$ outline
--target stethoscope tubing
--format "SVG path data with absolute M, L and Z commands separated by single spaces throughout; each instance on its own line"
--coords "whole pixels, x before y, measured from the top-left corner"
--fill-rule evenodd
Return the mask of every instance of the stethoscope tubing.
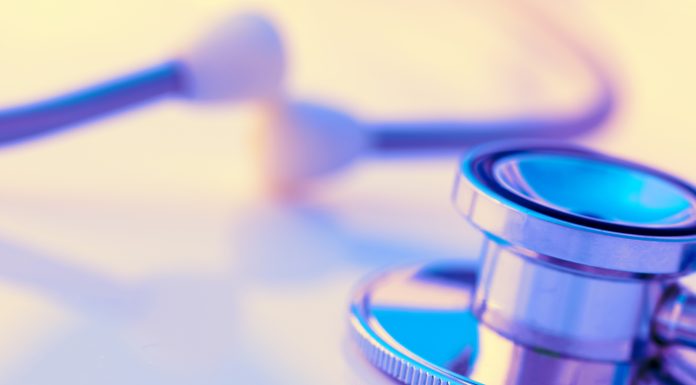
M 450 149 L 458 149 L 494 139 L 525 138 L 567 138 L 586 132 L 601 125 L 610 117 L 617 104 L 617 91 L 615 83 L 607 68 L 595 54 L 537 12 L 525 7 L 522 11 L 539 27 L 565 45 L 591 74 L 597 85 L 596 94 L 589 105 L 571 113 L 475 120 L 458 119 L 423 121 L 408 121 L 362 122 L 370 147 L 378 152 Z M 184 61 L 169 61 L 162 64 L 80 90 L 31 104 L 0 110 L 0 146 L 38 138 L 63 131 L 70 127 L 86 123 L 167 96 L 189 96 Z
M 57 133 L 70 127 L 101 118 L 167 95 L 179 94 L 182 90 L 179 62 L 168 62 L 163 64 L 71 93 L 27 105 L 0 111 L 0 145 L 6 145 Z

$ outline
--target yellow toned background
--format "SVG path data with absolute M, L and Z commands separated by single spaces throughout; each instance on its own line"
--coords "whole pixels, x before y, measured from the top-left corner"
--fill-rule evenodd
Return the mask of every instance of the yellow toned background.
M 367 158 L 334 177 L 318 182 L 307 200 L 288 205 L 270 201 L 262 183 L 255 143 L 262 119 L 251 106 L 204 106 L 168 99 L 48 140 L 2 149 L 0 161 L 0 384 L 189 384 L 256 383 L 351 384 L 365 378 L 346 355 L 344 314 L 352 284 L 366 273 L 387 265 L 443 258 L 475 258 L 476 237 L 451 210 L 448 200 L 456 158 Z M 0 0 L 0 105 L 23 103 L 171 58 L 211 24 L 242 10 L 262 10 L 278 23 L 289 49 L 291 60 L 289 85 L 295 97 L 331 103 L 365 118 L 461 116 L 490 117 L 573 108 L 588 99 L 587 77 L 549 36 L 541 35 L 502 4 L 470 1 L 212 1 L 156 1 Z M 542 1 L 533 3 L 599 53 L 613 71 L 622 91 L 618 114 L 603 131 L 579 140 L 587 145 L 660 167 L 696 181 L 694 93 L 696 57 L 689 45 L 696 32 L 696 8 L 687 3 Z

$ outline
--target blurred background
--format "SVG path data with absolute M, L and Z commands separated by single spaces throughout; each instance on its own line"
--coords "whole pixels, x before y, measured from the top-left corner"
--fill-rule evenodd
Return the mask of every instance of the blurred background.
M 346 311 L 352 288 L 364 275 L 387 266 L 441 259 L 476 259 L 479 239 L 452 210 L 449 199 L 458 153 L 422 156 L 369 156 L 338 172 L 311 183 L 303 197 L 281 201 L 269 193 L 263 172 L 265 118 L 254 105 L 192 103 L 172 98 L 86 125 L 57 136 L 0 149 L 0 383 L 18 385 L 63 384 L 224 384 L 246 382 L 272 384 L 369 383 L 346 346 Z M 10 106 L 29 102 L 177 57 L 205 30 L 241 11 L 260 11 L 272 19 L 280 30 L 289 55 L 288 86 L 292 97 L 331 104 L 365 119 L 412 119 L 442 117 L 490 118 L 571 110 L 593 97 L 588 75 L 559 41 L 502 2 L 452 1 L 341 1 L 125 0 L 117 2 L 74 0 L 4 0 L 0 17 L 0 106 Z M 696 182 L 693 109 L 696 57 L 687 45 L 695 30 L 696 8 L 687 2 L 537 1 L 529 3 L 593 51 L 609 69 L 620 94 L 616 112 L 604 127 L 574 141 L 588 146 L 658 167 Z

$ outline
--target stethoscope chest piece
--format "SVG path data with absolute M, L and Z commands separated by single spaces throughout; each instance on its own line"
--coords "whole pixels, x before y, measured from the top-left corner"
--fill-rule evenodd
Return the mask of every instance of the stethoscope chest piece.
M 555 384 L 559 385 L 696 384 L 696 361 L 692 349 L 696 342 L 696 297 L 676 280 L 696 268 L 696 190 L 679 179 L 650 168 L 578 148 L 545 144 L 500 144 L 481 147 L 470 152 L 459 168 L 453 196 L 457 210 L 484 235 L 481 247 L 481 264 L 477 267 L 453 264 L 424 266 L 384 274 L 366 284 L 356 295 L 350 318 L 362 352 L 373 365 L 405 384 Z

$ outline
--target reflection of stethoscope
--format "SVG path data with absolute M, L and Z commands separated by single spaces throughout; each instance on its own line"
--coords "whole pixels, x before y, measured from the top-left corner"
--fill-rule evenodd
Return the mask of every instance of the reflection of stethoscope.
M 471 152 L 461 163 L 453 196 L 456 209 L 484 235 L 479 273 L 470 266 L 443 264 L 400 270 L 380 276 L 364 286 L 351 308 L 351 324 L 362 351 L 371 363 L 400 382 L 408 384 L 464 384 L 515 385 L 554 384 L 559 385 L 696 384 L 696 318 L 696 295 L 676 280 L 696 269 L 696 188 L 660 171 L 582 149 L 547 143 L 485 145 Z
M 614 106 L 616 91 L 606 71 L 596 58 L 572 39 L 540 18 L 533 21 L 544 26 L 548 35 L 558 38 L 588 72 L 595 83 L 596 94 L 588 105 L 570 113 L 563 113 L 484 120 L 405 121 L 375 122 L 360 121 L 334 109 L 312 104 L 287 101 L 283 89 L 286 58 L 279 35 L 268 21 L 257 15 L 244 15 L 233 19 L 215 29 L 184 55 L 166 63 L 83 90 L 32 104 L 0 111 L 0 144 L 12 143 L 58 132 L 68 127 L 113 113 L 165 96 L 181 96 L 196 101 L 229 101 L 258 100 L 270 101 L 273 128 L 268 139 L 273 142 L 271 171 L 281 183 L 299 181 L 332 171 L 367 151 L 378 152 L 400 150 L 457 148 L 492 139 L 518 137 L 568 137 L 596 127 L 609 116 Z

